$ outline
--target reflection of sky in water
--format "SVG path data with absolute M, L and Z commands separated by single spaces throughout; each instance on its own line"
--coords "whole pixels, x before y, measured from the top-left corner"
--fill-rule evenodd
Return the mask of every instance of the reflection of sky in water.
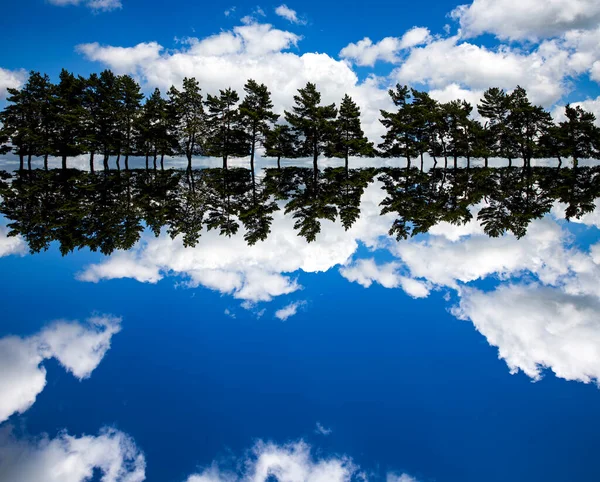
M 475 218 L 461 226 L 440 222 L 427 233 L 399 241 L 388 235 L 394 214 L 379 215 L 384 192 L 380 183 L 369 184 L 362 197 L 360 218 L 347 230 L 337 222 L 323 220 L 316 240 L 310 244 L 297 235 L 292 218 L 276 210 L 268 239 L 248 247 L 241 231 L 227 239 L 214 230 L 203 234 L 195 247 L 185 247 L 181 238 L 146 231 L 132 249 L 105 256 L 82 249 L 62 258 L 56 246 L 32 257 L 21 239 L 7 236 L 7 228 L 0 228 L 0 262 L 5 302 L 0 344 L 0 418 L 9 420 L 0 428 L 0 472 L 22 481 L 65 464 L 76 464 L 81 478 L 47 480 L 79 480 L 96 466 L 112 476 L 106 480 L 141 480 L 145 469 L 147 480 L 228 481 L 226 471 L 245 463 L 246 476 L 259 476 L 270 467 L 303 480 L 343 480 L 361 473 L 394 481 L 427 480 L 510 480 L 514 472 L 525 480 L 589 480 L 600 423 L 595 406 L 600 366 L 598 211 L 565 222 L 563 205 L 556 203 L 549 214 L 532 222 L 521 240 L 510 234 L 490 239 Z M 473 215 L 486 206 L 484 201 L 470 208 Z M 48 439 L 32 438 L 44 431 Z

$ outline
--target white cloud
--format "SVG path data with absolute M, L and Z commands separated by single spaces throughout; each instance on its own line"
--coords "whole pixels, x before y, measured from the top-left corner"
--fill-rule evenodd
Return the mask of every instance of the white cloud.
M 390 109 L 392 105 L 387 92 L 388 84 L 387 80 L 371 76 L 361 82 L 347 61 L 335 59 L 326 54 L 309 52 L 301 55 L 287 50 L 295 47 L 302 38 L 291 32 L 277 29 L 268 24 L 250 23 L 202 39 L 194 38 L 187 39 L 178 49 L 166 49 L 155 42 L 141 43 L 133 47 L 103 46 L 97 43 L 82 44 L 76 48 L 90 60 L 100 62 L 117 72 L 133 74 L 143 82 L 147 88 L 159 87 L 164 93 L 171 85 L 180 86 L 184 77 L 196 77 L 204 93 L 215 93 L 226 86 L 230 86 L 241 93 L 247 79 L 252 78 L 267 85 L 272 93 L 276 112 L 282 115 L 284 110 L 290 110 L 298 88 L 304 87 L 308 81 L 316 83 L 325 103 L 338 103 L 347 92 L 361 108 L 361 116 L 365 133 L 375 141 L 384 131 L 379 121 L 380 109 Z
M 402 264 L 396 262 L 392 262 L 378 265 L 372 257 L 367 259 L 358 259 L 349 265 L 341 267 L 339 271 L 342 276 L 352 282 L 356 282 L 365 287 L 370 287 L 374 281 L 386 288 L 392 288 L 401 287 L 410 297 L 419 298 L 428 296 L 429 290 L 426 284 L 418 280 L 402 276 L 398 272 Z
M 395 37 L 387 37 L 374 44 L 370 38 L 366 37 L 356 43 L 351 43 L 342 49 L 338 55 L 342 58 L 348 59 L 360 66 L 372 66 L 378 61 L 382 61 L 392 63 L 400 62 L 399 51 L 427 43 L 432 39 L 429 30 L 424 27 L 413 27 L 404 34 L 401 38 Z
M 315 433 L 326 436 L 331 434 L 332 433 L 332 429 L 324 427 L 320 422 L 317 422 L 316 424 Z
M 390 215 L 380 216 L 379 204 L 384 194 L 377 182 L 365 191 L 361 205 L 361 216 L 347 232 L 341 224 L 323 220 L 322 229 L 315 242 L 309 243 L 299 236 L 294 228 L 294 220 L 281 210 L 274 213 L 271 233 L 265 241 L 249 246 L 245 243 L 243 229 L 230 238 L 225 238 L 214 231 L 203 231 L 196 247 L 184 247 L 181 237 L 173 239 L 164 232 L 157 238 L 147 233 L 130 251 L 115 253 L 99 263 L 88 266 L 77 278 L 83 281 L 97 282 L 103 279 L 132 278 L 142 282 L 156 283 L 166 275 L 178 275 L 186 278 L 188 287 L 203 286 L 224 293 L 230 294 L 235 298 L 252 303 L 271 300 L 275 297 L 296 291 L 302 287 L 291 274 L 299 270 L 306 272 L 316 272 L 325 271 L 338 264 L 343 265 L 347 263 L 361 242 L 369 246 L 377 245 L 379 238 L 387 232 L 392 219 Z
M 246 468 L 243 473 L 223 472 L 215 465 L 198 474 L 191 475 L 186 482 L 265 482 L 271 477 L 282 482 L 325 482 L 349 482 L 358 469 L 348 457 L 332 457 L 325 459 L 314 459 L 310 452 L 310 446 L 302 441 L 283 445 L 260 442 L 255 446 L 247 460 L 242 465 Z
M 548 106 L 560 99 L 568 90 L 567 77 L 582 74 L 590 68 L 573 61 L 573 47 L 575 40 L 546 41 L 530 52 L 504 46 L 493 49 L 462 41 L 459 36 L 435 40 L 424 46 L 413 48 L 406 59 L 392 75 L 400 82 L 413 84 L 418 83 L 426 84 L 430 89 L 443 89 L 454 83 L 469 90 L 482 91 L 493 85 L 512 91 L 518 84 L 526 88 L 531 100 L 536 103 Z
M 521 370 L 536 381 L 540 379 L 542 369 L 548 367 L 559 377 L 569 380 L 578 380 L 586 383 L 600 379 L 600 303 L 597 297 L 570 295 L 559 288 L 545 287 L 534 284 L 511 284 L 487 293 L 466 287 L 462 290 L 459 305 L 451 311 L 458 318 L 471 320 L 476 328 L 485 336 L 491 345 L 498 347 L 499 357 L 505 360 L 512 373 Z
M 120 0 L 47 0 L 52 4 L 58 6 L 78 5 L 82 5 L 89 8 L 95 12 L 104 12 L 122 8 L 122 4 Z
M 236 468 L 231 470 L 222 469 L 215 463 L 201 472 L 188 477 L 185 482 L 266 482 L 270 480 L 276 480 L 280 482 L 349 482 L 353 480 L 367 480 L 365 473 L 360 471 L 358 466 L 347 456 L 332 456 L 325 458 L 315 458 L 311 453 L 311 447 L 301 439 L 300 441 L 281 445 L 259 441 L 251 451 L 248 456 L 234 464 Z M 387 477 L 387 482 L 418 482 L 407 474 L 397 475 L 390 473 Z
M 399 475 L 391 473 L 387 475 L 386 482 L 418 482 L 417 479 L 416 479 L 412 477 L 407 474 L 401 474 Z
M 96 471 L 102 474 L 101 482 L 142 482 L 145 478 L 145 458 L 130 437 L 115 429 L 104 429 L 96 436 L 87 436 L 75 437 L 63 432 L 53 439 L 43 437 L 36 439 L 18 439 L 10 431 L 9 427 L 4 427 L 0 432 L 0 479 L 13 482 L 29 482 L 33 481 L 56 482 L 82 482 L 91 480 Z
M 27 72 L 23 69 L 15 70 L 11 70 L 0 68 L 0 99 L 7 97 L 7 88 L 20 88 L 27 79 Z
M 8 237 L 8 230 L 5 226 L 0 226 L 0 258 L 5 256 L 17 254 L 22 255 L 27 252 L 27 246 L 21 235 Z
M 339 57 L 353 61 L 356 65 L 363 66 L 373 66 L 378 61 L 393 63 L 400 61 L 397 55 L 400 48 L 400 39 L 396 37 L 387 37 L 374 44 L 370 38 L 366 37 L 355 43 L 351 43 L 343 48 L 339 53 Z
M 120 318 L 109 316 L 95 316 L 88 319 L 85 324 L 65 321 L 56 321 L 44 328 L 37 334 L 24 338 L 9 336 L 0 339 L 0 364 L 3 368 L 0 372 L 0 423 L 16 412 L 23 413 L 34 403 L 37 396 L 43 389 L 46 383 L 46 371 L 42 364 L 45 359 L 55 358 L 68 371 L 80 380 L 89 377 L 100 362 L 109 348 L 112 336 L 120 330 Z
M 275 10 L 275 14 L 286 19 L 292 23 L 297 24 L 306 24 L 305 20 L 299 18 L 296 11 L 288 7 L 284 4 L 278 6 Z
M 298 308 L 305 305 L 307 303 L 304 301 L 296 301 L 298 302 L 293 302 L 280 309 L 275 312 L 275 317 L 283 321 L 284 321 L 293 316 L 297 314 Z
M 470 5 L 461 5 L 451 12 L 451 16 L 459 21 L 463 36 L 472 37 L 485 33 L 493 33 L 501 39 L 520 40 L 538 40 L 544 38 L 561 36 L 567 30 L 592 28 L 597 26 L 600 21 L 600 3 L 596 0 L 555 0 L 544 2 L 537 0 L 474 0 Z
M 405 32 L 400 40 L 400 49 L 406 49 L 411 48 L 420 45 L 425 44 L 432 40 L 432 37 L 428 28 L 424 27 L 414 27 Z
M 596 125 L 600 126 L 600 95 L 599 97 L 578 102 L 574 102 L 570 105 L 574 107 L 578 106 L 587 111 L 593 113 L 596 117 Z M 557 105 L 552 111 L 552 116 L 556 122 L 561 122 L 566 120 L 566 117 L 564 109 L 564 105 Z

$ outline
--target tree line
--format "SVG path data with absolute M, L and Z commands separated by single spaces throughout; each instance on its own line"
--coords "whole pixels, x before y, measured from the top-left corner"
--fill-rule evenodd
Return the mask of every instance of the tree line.
M 234 236 L 243 226 L 243 237 L 250 246 L 270 235 L 275 212 L 281 210 L 293 219 L 295 232 L 309 242 L 317 240 L 323 220 L 339 223 L 348 231 L 359 217 L 362 196 L 368 185 L 378 178 L 385 193 L 381 205 L 381 214 L 393 214 L 389 234 L 400 240 L 426 231 L 443 221 L 460 225 L 473 219 L 472 206 L 485 202 L 476 215 L 486 234 L 494 237 L 510 232 L 519 237 L 525 235 L 530 222 L 547 214 L 557 201 L 564 202 L 566 219 L 576 218 L 595 209 L 595 201 L 600 195 L 600 166 L 570 169 L 545 167 L 432 169 L 424 173 L 416 168 L 377 168 L 358 169 L 330 168 L 321 170 L 293 167 L 266 169 L 259 181 L 245 168 L 189 170 L 133 170 L 125 172 L 114 170 L 92 173 L 71 169 L 19 171 L 13 174 L 0 172 L 0 213 L 7 218 L 11 236 L 20 235 L 26 240 L 32 253 L 47 249 L 56 240 L 63 254 L 85 247 L 108 255 L 116 249 L 131 249 L 146 228 L 157 236 L 164 231 L 172 237 L 181 236 L 185 246 L 195 246 L 205 230 L 216 230 L 223 236 Z
M 41 157 L 47 170 L 49 156 L 59 157 L 66 169 L 67 158 L 88 153 L 92 173 L 95 155 L 102 156 L 104 168 L 109 169 L 109 159 L 115 156 L 118 169 L 122 158 L 127 170 L 130 156 L 145 156 L 146 167 L 164 165 L 164 156 L 186 156 L 190 170 L 193 156 L 212 156 L 222 158 L 224 170 L 230 157 L 249 157 L 252 172 L 257 149 L 263 148 L 266 156 L 278 160 L 310 156 L 316 169 L 319 156 L 344 158 L 347 168 L 349 156 L 405 157 L 408 166 L 417 158 L 423 166 L 424 154 L 431 155 L 435 166 L 440 158 L 447 167 L 450 158 L 456 168 L 458 158 L 483 160 L 486 167 L 491 157 L 508 159 L 509 167 L 514 159 L 522 159 L 526 166 L 535 158 L 555 158 L 561 166 L 563 159 L 570 159 L 575 166 L 581 158 L 600 158 L 600 128 L 595 125 L 595 116 L 579 107 L 565 106 L 565 121 L 555 123 L 548 111 L 530 102 L 524 89 L 518 86 L 510 94 L 499 88 L 488 88 L 476 108 L 482 121 L 473 118 L 473 106 L 465 101 L 438 102 L 427 93 L 398 84 L 388 92 L 396 110 L 381 110 L 381 122 L 387 130 L 377 147 L 365 135 L 361 126 L 360 107 L 346 94 L 338 107 L 334 104 L 323 105 L 316 85 L 309 82 L 296 93 L 292 109 L 284 112 L 283 119 L 273 111 L 274 107 L 268 87 L 251 79 L 245 83 L 243 100 L 231 87 L 220 91 L 217 95 L 203 95 L 196 78 L 184 78 L 182 88 L 171 87 L 164 97 L 158 88 L 146 99 L 140 86 L 130 75 L 116 75 L 109 70 L 87 77 L 77 76 L 63 69 L 56 84 L 52 83 L 48 75 L 32 72 L 22 89 L 8 89 L 7 105 L 0 114 L 0 151 L 12 151 L 19 156 L 21 169 L 35 157 Z

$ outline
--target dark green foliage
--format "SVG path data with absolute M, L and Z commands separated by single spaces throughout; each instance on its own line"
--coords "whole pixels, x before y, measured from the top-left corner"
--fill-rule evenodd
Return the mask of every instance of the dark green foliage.
M 285 119 L 290 125 L 295 136 L 296 154 L 300 157 L 312 157 L 314 170 L 318 170 L 318 157 L 328 149 L 333 137 L 335 129 L 334 120 L 337 114 L 335 104 L 321 106 L 321 95 L 317 90 L 316 85 L 310 82 L 303 88 L 298 89 L 298 95 L 293 96 L 295 103 L 291 112 L 285 111 Z
M 195 155 L 203 154 L 203 137 L 206 131 L 206 120 L 204 110 L 203 99 L 199 85 L 196 78 L 183 78 L 183 88 L 181 92 L 172 85 L 168 93 L 169 101 L 169 115 L 171 119 L 172 134 L 177 141 L 177 147 L 176 151 L 185 155 L 188 161 L 188 169 L 192 169 L 192 157 Z
M 258 83 L 251 79 L 247 81 L 244 87 L 246 94 L 239 107 L 240 123 L 248 138 L 250 149 L 250 155 L 251 171 L 254 171 L 254 166 L 255 150 L 258 145 L 264 145 L 267 137 L 271 129 L 271 124 L 277 121 L 279 116 L 273 112 L 273 104 L 271 100 L 271 94 L 266 85 Z
M 289 126 L 285 125 L 277 125 L 267 133 L 264 146 L 265 148 L 265 156 L 277 158 L 277 168 L 281 167 L 280 162 L 281 158 L 286 158 L 290 159 L 296 157 L 295 144 L 295 137 L 293 132 Z
M 207 130 L 205 149 L 205 153 L 210 156 L 221 157 L 223 161 L 223 170 L 228 168 L 227 162 L 229 157 L 242 157 L 250 154 L 250 137 L 244 128 L 242 122 L 242 116 L 237 107 L 239 96 L 233 89 L 220 90 L 219 96 L 208 95 L 205 103 L 208 111 L 206 124 Z
M 334 157 L 340 157 L 345 159 L 345 165 L 348 169 L 348 160 L 349 156 L 375 156 L 374 144 L 366 138 L 361 127 L 360 114 L 360 109 L 356 103 L 346 94 L 341 102 L 337 118 L 334 122 L 334 128 L 331 141 L 329 145 L 329 154 Z

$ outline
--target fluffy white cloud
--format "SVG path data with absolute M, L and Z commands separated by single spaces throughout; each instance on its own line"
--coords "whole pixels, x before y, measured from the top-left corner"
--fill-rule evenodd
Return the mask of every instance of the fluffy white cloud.
M 199 473 L 190 476 L 185 482 L 265 482 L 272 479 L 282 482 L 349 482 L 358 478 L 366 480 L 366 475 L 359 471 L 359 467 L 347 456 L 333 456 L 326 458 L 316 458 L 312 456 L 310 446 L 303 441 L 280 445 L 259 441 L 244 460 L 238 461 L 236 470 L 223 470 L 215 463 L 210 467 Z M 416 480 L 406 474 L 399 475 L 389 474 L 387 478 L 388 482 L 416 482 Z
M 334 457 L 326 459 L 314 459 L 311 454 L 309 445 L 301 441 L 285 445 L 259 442 L 243 465 L 247 468 L 244 473 L 223 472 L 215 465 L 198 474 L 188 477 L 187 482 L 239 482 L 245 481 L 264 482 L 272 477 L 281 482 L 317 482 L 321 481 L 336 482 L 350 481 L 353 474 L 357 471 L 357 467 L 346 457 Z
M 3 368 L 0 372 L 0 423 L 16 412 L 23 413 L 34 403 L 37 396 L 43 389 L 46 383 L 46 371 L 42 364 L 45 359 L 54 358 L 68 371 L 80 380 L 89 377 L 100 362 L 109 348 L 112 336 L 120 330 L 120 319 L 110 316 L 93 316 L 84 323 L 63 321 L 56 321 L 44 328 L 37 334 L 24 338 L 9 336 L 0 339 L 0 364 Z
M 300 307 L 305 305 L 307 303 L 304 301 L 296 301 L 298 302 L 293 302 L 280 309 L 275 312 L 275 317 L 283 321 L 284 321 L 291 317 L 295 315 Z
M 572 41 L 546 41 L 530 52 L 504 46 L 493 49 L 462 41 L 459 36 L 435 40 L 425 46 L 413 48 L 404 62 L 392 75 L 399 81 L 405 83 L 422 83 L 433 89 L 443 89 L 454 83 L 471 90 L 482 91 L 494 85 L 511 91 L 519 84 L 526 88 L 533 102 L 549 106 L 561 98 L 567 90 L 567 78 L 586 72 L 590 68 L 573 61 Z
M 500 357 L 504 359 L 513 373 L 520 370 L 535 380 L 540 379 L 542 368 L 549 368 L 560 378 L 587 382 L 600 380 L 600 303 L 597 297 L 572 295 L 559 288 L 545 287 L 536 284 L 502 286 L 491 292 L 485 292 L 465 287 L 461 293 L 459 305 L 451 311 L 455 316 L 472 321 L 477 330 L 483 334 L 491 345 L 498 347 Z
M 409 270 L 412 277 L 422 278 L 436 285 L 456 288 L 460 285 L 493 275 L 505 278 L 518 275 L 526 271 L 534 274 L 546 283 L 555 283 L 560 277 L 569 273 L 569 252 L 563 247 L 568 235 L 551 219 L 546 218 L 532 222 L 525 237 L 519 240 L 510 233 L 498 238 L 490 238 L 484 234 L 468 236 L 458 242 L 452 241 L 457 235 L 455 228 L 448 224 L 449 235 L 442 235 L 444 226 L 437 226 L 437 236 L 431 236 L 422 241 L 412 240 L 396 244 L 391 249 L 402 261 Z
M 430 31 L 424 27 L 414 27 L 405 33 L 401 38 L 395 37 L 387 37 L 374 44 L 370 38 L 366 37 L 356 43 L 351 43 L 342 49 L 339 54 L 340 57 L 353 61 L 356 65 L 363 66 L 373 66 L 377 61 L 381 61 L 395 63 L 400 61 L 399 51 L 429 42 L 431 39 Z
M 459 21 L 463 36 L 471 37 L 486 33 L 493 33 L 501 39 L 520 40 L 538 40 L 542 38 L 561 36 L 565 31 L 575 29 L 586 29 L 597 26 L 600 21 L 600 3 L 595 0 L 554 0 L 543 2 L 536 0 L 474 0 L 470 5 L 461 5 L 451 12 L 451 16 Z
M 275 14 L 286 19 L 292 23 L 297 24 L 305 24 L 306 22 L 298 17 L 297 12 L 286 5 L 282 4 L 275 9 Z
M 347 61 L 335 59 L 326 54 L 316 53 L 298 54 L 287 50 L 297 45 L 301 37 L 291 32 L 277 29 L 268 24 L 250 23 L 202 39 L 194 38 L 187 39 L 175 50 L 166 50 L 155 42 L 141 43 L 132 47 L 104 46 L 94 43 L 80 45 L 77 50 L 91 60 L 100 62 L 119 73 L 129 73 L 135 75 L 149 88 L 158 87 L 164 92 L 172 85 L 180 86 L 184 77 L 196 77 L 205 93 L 216 93 L 220 89 L 230 86 L 241 93 L 245 82 L 249 77 L 266 84 L 272 92 L 276 111 L 281 115 L 285 109 L 290 110 L 293 104 L 293 95 L 309 81 L 316 83 L 325 103 L 339 102 L 346 92 L 353 97 L 361 109 L 363 125 L 366 134 L 376 141 L 383 132 L 379 119 L 379 109 L 391 109 L 386 81 L 372 76 L 361 82 Z
M 11 433 L 9 427 L 0 430 L 0 480 L 15 482 L 43 481 L 48 482 L 80 482 L 89 481 L 98 470 L 102 475 L 101 482 L 142 482 L 145 478 L 145 458 L 130 437 L 116 429 L 104 429 L 96 436 L 85 435 L 77 437 L 62 433 L 53 439 L 43 437 L 36 439 L 18 439 Z
M 19 88 L 25 81 L 27 77 L 27 72 L 23 69 L 15 70 L 11 70 L 5 69 L 0 67 L 0 100 L 6 97 L 8 88 Z
M 96 12 L 105 11 L 109 11 L 122 8 L 122 4 L 120 0 L 48 0 L 51 4 L 59 6 L 78 5 L 82 5 Z
M 372 257 L 367 259 L 358 259 L 351 264 L 340 268 L 339 272 L 345 278 L 352 282 L 356 282 L 365 287 L 369 287 L 374 281 L 386 288 L 393 288 L 400 287 L 410 296 L 416 298 L 426 297 L 430 292 L 426 284 L 420 281 L 400 275 L 398 272 L 402 264 L 396 262 L 392 262 L 378 265 Z
M 0 257 L 16 254 L 22 255 L 27 252 L 27 246 L 21 236 L 13 236 L 9 237 L 7 234 L 8 230 L 5 226 L 0 226 Z
M 97 282 L 103 279 L 132 278 L 142 282 L 155 283 L 168 274 L 184 276 L 189 287 L 201 285 L 233 296 L 238 299 L 253 302 L 268 301 L 275 297 L 293 292 L 302 288 L 291 274 L 299 270 L 306 272 L 325 271 L 336 265 L 346 264 L 361 242 L 368 246 L 376 246 L 380 237 L 386 233 L 391 223 L 391 215 L 381 216 L 379 204 L 384 195 L 378 183 L 368 188 L 363 195 L 361 206 L 361 216 L 347 232 L 340 224 L 325 220 L 322 223 L 322 230 L 314 243 L 308 243 L 294 231 L 294 220 L 281 210 L 274 213 L 271 233 L 267 239 L 253 246 L 248 246 L 243 238 L 243 229 L 231 238 L 224 238 L 215 231 L 203 232 L 196 247 L 184 247 L 181 237 L 171 239 L 165 232 L 156 238 L 149 234 L 131 250 L 112 254 L 100 263 L 88 266 L 78 277 L 81 281 Z

